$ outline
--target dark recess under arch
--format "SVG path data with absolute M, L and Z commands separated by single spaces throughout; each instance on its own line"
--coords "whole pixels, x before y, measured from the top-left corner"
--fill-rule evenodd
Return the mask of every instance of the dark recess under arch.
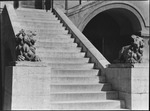
M 119 52 L 122 46 L 129 45 L 131 42 L 131 38 L 129 37 L 133 34 L 138 34 L 139 36 L 141 29 L 141 27 L 139 22 L 135 15 L 133 14 L 129 11 L 125 9 L 117 8 L 113 8 L 115 9 L 110 9 L 100 13 L 93 18 L 86 26 L 83 31 L 83 33 L 92 43 L 104 56 L 108 61 L 112 63 L 113 61 L 113 60 L 117 59 Z

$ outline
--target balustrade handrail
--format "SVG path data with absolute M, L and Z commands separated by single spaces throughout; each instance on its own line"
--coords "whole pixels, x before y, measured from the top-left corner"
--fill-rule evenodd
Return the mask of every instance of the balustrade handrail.
M 17 19 L 17 15 L 14 8 L 12 4 L 7 4 L 5 5 L 8 12 L 9 17 L 14 31 L 14 34 L 19 32 L 21 30 L 17 28 L 21 27 L 20 23 L 16 21 Z
M 16 33 L 18 29 L 16 28 L 20 25 L 12 21 L 15 21 L 16 17 L 16 15 L 15 11 L 13 7 L 13 5 L 9 4 L 5 4 L 5 5 L 2 12 L 2 21 L 1 25 L 2 29 L 0 30 L 2 30 L 1 41 L 1 58 L 2 62 L 1 60 L 2 77 L 2 86 L 5 87 L 5 67 L 9 65 L 10 62 L 15 61 L 16 61 L 16 46 L 15 31 Z
M 54 11 L 54 13 L 61 21 L 69 31 L 72 35 L 73 33 L 73 36 L 78 44 L 84 49 L 82 50 L 87 52 L 87 56 L 90 57 L 91 57 L 91 62 L 94 62 L 95 64 L 95 68 L 100 69 L 102 74 L 105 74 L 105 68 L 107 68 L 107 65 L 110 64 L 106 59 L 93 45 L 77 28 L 61 10 L 57 8 L 54 8 L 53 13 Z
M 17 15 L 13 6 L 14 5 L 7 3 L 9 4 L 5 4 L 4 7 L 3 11 L 2 12 L 2 32 L 3 30 L 2 37 L 2 41 L 1 41 L 3 45 L 2 46 L 3 49 L 7 48 L 8 49 L 10 54 L 9 57 L 12 59 L 8 61 L 10 62 L 15 61 L 16 61 L 16 50 L 15 52 L 16 48 L 15 50 L 16 46 L 16 36 L 15 36 L 20 30 L 21 25 L 20 24 L 16 19 L 17 19 Z M 4 56 L 6 56 L 5 54 Z M 4 63 L 3 64 L 4 66 Z M 8 66 L 8 63 L 7 64 Z

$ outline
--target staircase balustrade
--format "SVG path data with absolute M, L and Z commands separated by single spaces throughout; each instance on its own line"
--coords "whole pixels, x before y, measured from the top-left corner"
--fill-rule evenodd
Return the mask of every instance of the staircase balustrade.
M 2 32 L 1 45 L 1 49 L 2 65 L 2 72 L 4 75 L 4 70 L 5 66 L 9 64 L 9 62 L 14 61 L 16 60 L 15 47 L 15 34 L 18 30 L 17 26 L 18 27 L 20 27 L 20 24 L 16 22 L 11 22 L 16 20 L 15 19 L 17 18 L 17 16 L 13 7 L 14 6 L 10 4 L 6 4 L 4 7 L 3 11 L 2 12 Z
M 95 68 L 100 70 L 102 75 L 105 74 L 105 68 L 106 68 L 108 64 L 110 64 L 106 59 L 93 45 L 75 26 L 61 10 L 57 8 L 54 8 L 53 13 L 54 11 L 54 13 L 60 20 L 66 28 L 67 29 L 68 29 L 70 34 L 72 34 L 72 37 L 75 38 L 75 42 L 77 42 L 78 43 L 80 47 L 82 47 L 83 50 L 81 51 L 87 52 L 86 55 L 88 57 L 90 57 L 90 62 L 96 63 L 95 64 Z

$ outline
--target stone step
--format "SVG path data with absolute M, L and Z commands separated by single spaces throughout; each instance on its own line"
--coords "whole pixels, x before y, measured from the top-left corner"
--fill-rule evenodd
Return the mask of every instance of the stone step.
M 55 102 L 51 103 L 51 109 L 56 110 L 112 110 L 119 109 L 121 108 L 121 104 L 124 104 L 124 101 L 120 100 L 103 100 L 93 101 L 89 100 L 91 101 L 79 101 L 73 102 L 75 101 L 69 102 L 71 101 L 67 102 Z
M 52 23 L 60 23 L 60 21 L 58 20 L 52 20 L 46 21 L 36 20 L 22 19 L 16 19 L 15 21 L 17 22 L 30 23 L 38 24 L 39 23 L 47 24 Z
M 49 18 L 45 17 L 47 18 L 43 17 L 39 17 L 41 18 L 37 17 L 39 18 L 33 16 L 29 16 L 21 15 L 17 14 L 18 19 L 23 19 L 32 20 L 45 21 L 58 20 L 58 18 L 54 16 L 48 17 Z
M 34 26 L 43 28 L 43 27 L 47 28 L 48 27 L 62 27 L 62 23 L 48 22 L 49 23 L 39 22 L 35 22 L 37 23 L 31 22 L 20 22 L 20 24 L 22 24 L 24 26 Z
M 75 38 L 71 38 L 70 35 L 66 34 L 60 35 L 61 34 L 56 35 L 54 34 L 50 34 L 52 35 L 42 36 L 44 35 L 41 36 L 37 35 L 34 37 L 36 40 L 37 43 L 38 41 L 41 42 L 46 42 L 44 41 L 49 42 L 61 42 L 64 43 L 62 42 L 66 43 L 70 41 L 74 41 L 71 43 L 75 43 L 74 40 L 70 40 Z
M 36 52 L 36 54 L 40 57 L 53 57 L 60 58 L 58 57 L 64 58 L 62 57 L 71 58 L 84 58 L 85 57 L 85 53 L 84 52 L 80 53 L 74 52 L 43 52 L 45 53 Z
M 46 14 L 42 13 L 44 14 L 39 13 L 35 13 L 35 14 L 23 11 L 16 11 L 16 15 L 20 18 L 28 18 L 41 19 L 50 19 L 48 20 L 57 19 L 58 21 L 58 18 L 52 13 L 44 13 Z
M 57 39 L 55 40 L 61 39 L 59 40 L 66 39 L 71 39 L 71 35 L 69 34 L 54 34 L 44 35 L 44 34 L 40 36 L 38 35 L 36 35 L 36 39 L 39 40 L 43 39 L 41 40 L 45 39 L 43 40 L 52 39 Z
M 45 43 L 39 42 L 41 43 L 37 42 L 36 42 L 34 46 L 37 47 L 44 47 L 42 48 L 47 47 L 77 47 L 77 43 L 70 43 L 72 44 L 68 43 L 64 43 L 50 42 Z
M 30 28 L 38 28 L 36 27 L 44 28 L 55 27 L 53 28 L 62 27 L 62 24 L 60 23 L 47 23 L 49 24 L 41 23 L 35 23 L 37 24 L 33 23 L 28 23 L 20 22 L 20 23 L 23 27 L 27 27 L 28 26 Z
M 60 70 L 56 70 L 52 69 L 51 72 L 52 75 L 59 76 L 74 76 L 74 75 L 79 77 L 82 76 L 95 76 L 99 74 L 99 70 L 94 69 L 88 70 L 66 70 L 62 69 Z M 103 77 L 103 80 L 106 78 L 101 76 L 102 79 Z
M 68 84 L 70 83 L 63 84 L 65 83 L 58 83 L 60 84 L 56 83 L 58 84 L 54 83 L 56 84 L 51 84 L 50 88 L 51 90 L 51 92 L 75 92 L 90 91 L 111 91 L 112 89 L 111 84 L 107 83 L 92 83 L 94 84 L 90 83 L 88 83 L 82 84 L 84 83 L 80 84 L 82 83 L 73 83 L 75 84 L 72 83 Z
M 25 11 L 33 13 L 33 12 L 46 13 L 53 13 L 51 11 L 47 12 L 43 9 L 38 9 L 28 8 L 24 8 L 20 7 L 15 11 Z
M 80 73 L 80 76 L 74 75 L 70 75 L 64 76 L 62 73 L 60 77 L 60 75 L 58 76 L 54 75 L 56 76 L 51 76 L 50 80 L 52 84 L 53 83 L 105 83 L 106 81 L 105 77 L 103 76 L 99 76 L 99 77 L 95 75 L 89 75 L 85 74 L 87 75 L 81 75 Z M 50 73 L 53 75 L 55 74 Z
M 77 64 L 81 63 L 79 64 L 84 63 L 88 63 L 89 62 L 89 58 L 71 58 L 63 57 L 65 58 L 59 57 L 52 57 L 54 58 L 50 57 L 46 58 L 42 57 L 40 57 L 42 60 L 42 62 L 49 63 L 61 63 L 59 64 L 68 63 L 72 63 Z M 38 55 L 38 54 L 37 53 L 37 55 Z
M 80 53 L 81 52 L 80 48 L 79 50 L 73 50 L 75 49 L 69 50 L 48 50 L 47 48 L 47 50 L 43 48 L 40 48 L 36 49 L 36 54 L 39 54 L 37 53 L 42 54 L 47 53 L 45 54 L 52 53 L 58 53 L 56 52 L 61 53 Z M 43 50 L 42 51 L 42 49 L 43 49 Z
M 55 35 L 60 34 L 68 34 L 68 30 L 48 30 L 50 31 L 45 32 L 47 31 L 40 32 L 42 31 L 37 31 L 36 34 L 38 36 L 48 36 L 54 34 L 52 35 L 57 34 Z
M 78 49 L 75 49 L 80 47 L 73 47 L 73 46 L 69 46 L 69 47 L 68 46 L 63 46 L 63 47 L 56 47 L 56 46 L 53 46 L 53 47 L 41 47 L 41 46 L 39 47 L 39 46 L 36 46 L 37 49 L 37 51 L 38 49 L 51 50 L 53 51 L 54 50 L 60 51 L 60 52 L 64 50 L 78 50 Z M 79 50 L 80 50 L 80 49 Z
M 19 18 L 32 18 L 36 17 L 34 18 L 45 19 L 46 18 L 50 20 L 55 20 L 56 16 L 51 14 L 44 15 L 38 14 L 27 14 L 19 12 L 16 13 Z M 58 20 L 58 19 L 57 18 L 57 20 Z
M 37 28 L 39 27 L 35 28 L 23 27 L 21 27 L 22 29 L 34 31 L 39 32 L 45 32 L 57 30 L 61 31 L 65 31 L 65 27 L 61 27 L 55 28 L 56 27 L 43 28 Z M 20 27 L 19 26 L 19 28 L 20 28 Z
M 56 29 L 56 30 L 42 31 L 44 32 L 40 31 L 36 31 L 36 34 L 40 36 L 43 35 L 45 35 L 45 37 L 48 33 L 48 35 L 51 34 L 49 35 L 54 34 L 68 34 L 68 30 L 60 30 Z
M 53 56 L 55 55 L 51 55 L 49 56 L 45 55 L 35 54 L 40 57 L 41 61 L 49 64 L 50 63 L 57 63 L 64 64 L 62 63 L 74 64 L 72 63 L 78 64 L 89 63 L 85 61 L 84 58 L 83 56 L 82 58 L 82 55 L 73 56 L 67 55 L 68 56 L 62 55 L 64 56 L 59 55 Z M 75 59 L 82 59 L 84 60 L 74 62 Z M 72 58 L 74 60 L 68 61 L 70 60 L 64 60 L 68 58 Z M 51 59 L 59 59 L 56 61 Z M 61 61 L 58 61 L 59 60 Z
M 42 52 L 40 53 L 49 52 L 81 52 L 81 47 L 74 47 L 76 48 L 71 47 L 66 49 L 59 48 L 61 49 L 58 48 L 48 49 L 40 47 L 41 48 L 37 48 L 36 51 L 37 52 Z M 69 60 L 70 60 L 70 59 L 69 58 Z
M 38 44 L 38 45 L 45 45 L 45 44 L 56 44 L 57 45 L 57 44 L 60 44 L 61 45 L 61 44 L 78 44 L 73 42 L 74 41 L 74 39 L 68 38 L 69 40 L 67 41 L 67 38 L 66 38 L 66 41 L 64 40 L 64 42 L 61 41 L 59 40 L 57 41 L 57 39 L 54 38 L 51 38 L 46 40 L 45 39 L 36 39 L 37 37 L 35 37 L 36 41 L 35 44 Z M 53 40 L 52 42 L 51 40 Z M 65 39 L 65 38 L 64 38 Z M 66 42 L 67 41 L 67 42 Z
M 49 78 L 51 79 L 46 79 L 52 83 L 98 83 L 99 82 L 99 78 L 96 76 L 82 76 L 84 77 L 78 76 L 80 77 L 74 76 L 64 76 L 66 77 L 62 76 L 57 76 L 53 77 Z M 47 78 L 43 77 L 42 76 L 43 80 L 47 80 L 45 79 Z
M 46 63 L 53 69 L 85 69 L 83 70 L 88 69 L 93 69 L 94 65 L 95 64 L 89 63 L 87 64 L 83 63 L 85 64 L 81 63 L 83 64 L 79 63 L 78 64 L 76 63 L 77 64 L 71 63 Z
M 32 28 L 39 28 L 37 27 L 44 28 L 48 28 L 46 29 L 53 27 L 54 28 L 58 28 L 62 27 L 62 24 L 57 24 L 45 25 L 46 26 L 42 25 L 35 25 L 31 24 L 27 25 L 24 23 L 20 23 L 22 27 L 28 27 L 29 29 Z
M 61 24 L 59 20 L 55 20 L 45 21 L 34 20 L 22 19 L 16 19 L 15 22 L 23 23 L 28 24 L 41 24 L 45 25 L 46 24 Z
M 21 109 L 28 110 L 59 110 L 121 110 L 121 107 L 125 107 L 124 102 L 123 100 L 96 100 L 80 101 L 71 101 L 63 102 L 65 101 L 55 102 L 51 102 L 50 100 L 50 96 L 19 96 L 14 96 L 13 99 L 12 110 L 23 110 Z
M 118 99 L 118 92 L 114 91 L 110 91 L 104 92 L 101 91 L 97 92 L 89 91 L 91 92 L 74 92 L 76 93 L 72 92 L 65 92 L 67 93 L 62 92 L 50 94 L 50 98 L 51 102 L 58 102 L 56 101 L 60 102 L 62 101 L 67 102 L 72 101 L 76 102 L 77 101 L 83 101 L 81 102 L 86 101 L 84 102 L 88 101 L 92 100 L 90 101 L 98 100 L 96 101 L 101 100 L 112 99 L 110 100 L 114 99 Z
M 63 27 L 57 27 L 59 28 L 53 27 L 43 28 L 37 29 L 37 26 L 35 29 L 32 27 L 27 27 L 23 26 L 25 27 L 16 27 L 14 28 L 19 30 L 23 29 L 27 31 L 31 31 L 35 32 L 36 36 L 34 37 L 39 37 L 43 36 L 41 37 L 46 36 L 52 35 L 50 36 L 59 35 L 61 36 L 62 35 L 68 35 L 70 38 L 70 34 L 68 34 L 68 30 L 64 30 L 66 29 Z M 59 38 L 61 39 L 60 36 Z
M 35 42 L 52 42 L 65 43 L 74 43 L 74 40 L 76 39 L 72 38 L 50 38 L 48 39 L 39 39 Z M 35 36 L 35 38 L 36 38 L 36 37 Z
M 50 12 L 46 13 L 43 12 L 43 13 L 34 12 L 34 15 L 33 12 L 28 11 L 24 11 L 18 10 L 16 12 L 17 15 L 26 16 L 31 16 L 39 18 L 43 17 L 47 18 L 45 17 L 50 18 L 52 16 L 56 16 L 54 14 Z
M 33 14 L 33 12 L 37 14 L 45 14 L 43 15 L 48 14 L 53 14 L 52 11 L 50 11 L 46 12 L 46 10 L 40 9 L 32 9 L 34 10 L 27 8 L 18 8 L 16 11 L 16 12 L 25 13 Z

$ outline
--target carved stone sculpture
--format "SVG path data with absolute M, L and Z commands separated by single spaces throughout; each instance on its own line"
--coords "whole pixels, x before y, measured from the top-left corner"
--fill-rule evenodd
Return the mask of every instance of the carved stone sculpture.
M 144 42 L 143 38 L 140 37 L 135 35 L 132 35 L 131 38 L 133 39 L 133 43 L 132 41 L 131 45 L 126 46 L 122 47 L 122 48 L 119 53 L 119 57 L 117 61 L 117 62 L 124 63 L 141 63 L 142 61 L 143 52 Z
M 31 31 L 26 31 L 22 29 L 21 29 L 19 33 L 17 34 L 16 35 L 16 51 L 17 61 L 41 61 L 39 57 L 37 56 L 35 52 L 36 48 L 35 49 L 34 45 L 36 41 L 34 37 L 35 36 L 37 35 L 33 32 Z

